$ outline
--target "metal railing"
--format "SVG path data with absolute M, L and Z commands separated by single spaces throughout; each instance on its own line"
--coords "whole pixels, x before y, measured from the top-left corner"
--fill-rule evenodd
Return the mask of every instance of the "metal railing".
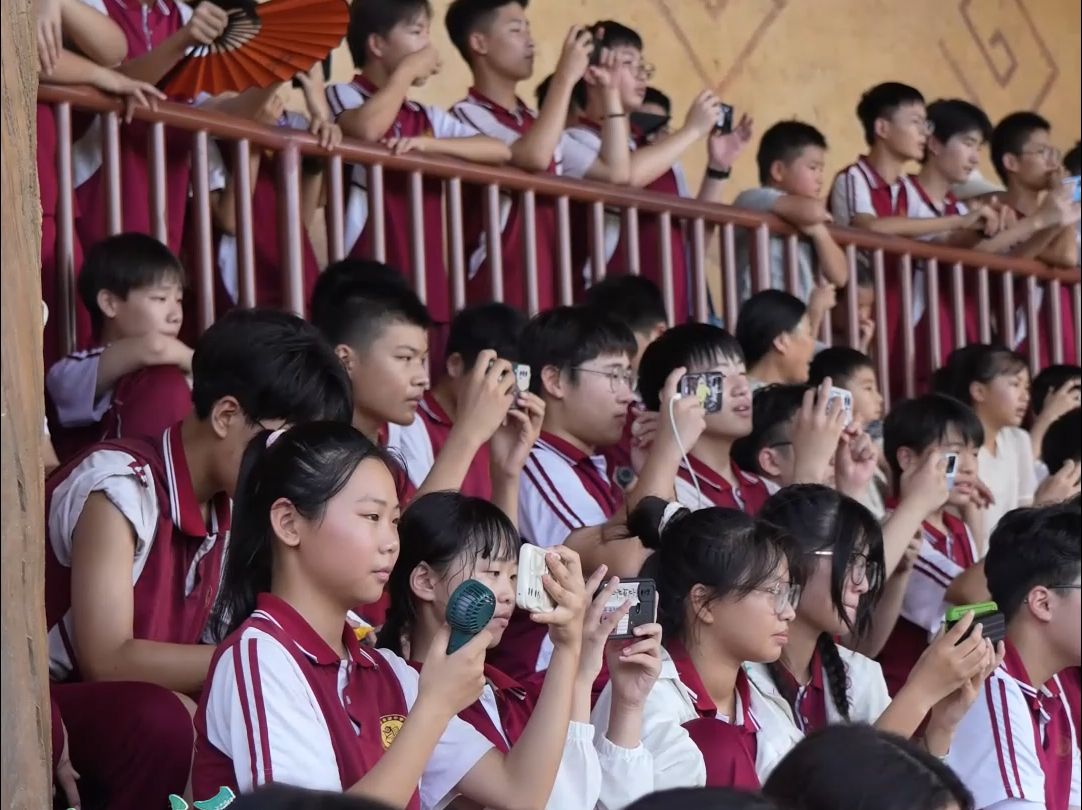
M 709 318 L 708 258 L 715 245 L 720 263 L 722 297 L 718 315 L 734 330 L 739 310 L 736 247 L 738 229 L 749 230 L 755 289 L 770 286 L 770 237 L 785 237 L 787 287 L 795 290 L 798 277 L 799 232 L 775 216 L 646 191 L 412 154 L 397 157 L 378 145 L 348 140 L 329 154 L 312 135 L 178 104 L 160 103 L 156 111 L 137 109 L 134 118 L 150 122 L 147 155 L 150 171 L 149 203 L 154 234 L 163 240 L 166 230 L 165 127 L 191 133 L 195 282 L 199 329 L 214 322 L 214 266 L 208 173 L 209 138 L 233 144 L 239 305 L 255 305 L 256 275 L 249 156 L 254 149 L 277 153 L 280 251 L 284 267 L 284 302 L 294 312 L 303 313 L 301 178 L 302 155 L 326 160 L 326 235 L 329 261 L 344 257 L 344 164 L 363 164 L 367 170 L 373 259 L 386 259 L 385 172 L 407 173 L 411 259 L 410 274 L 418 294 L 425 297 L 426 277 L 422 179 L 435 177 L 444 182 L 444 222 L 450 300 L 455 310 L 465 305 L 467 269 L 463 231 L 463 185 L 481 187 L 493 301 L 504 299 L 499 215 L 501 194 L 515 195 L 526 215 L 523 241 L 527 304 L 531 315 L 538 307 L 537 233 L 533 216 L 539 198 L 555 200 L 558 301 L 572 303 L 573 288 L 571 204 L 585 204 L 590 215 L 575 226 L 588 228 L 594 281 L 605 275 L 604 232 L 606 216 L 619 211 L 628 268 L 635 274 L 649 258 L 638 255 L 640 217 L 656 217 L 660 239 L 657 259 L 667 311 L 673 318 L 672 222 L 686 224 L 692 312 L 698 321 Z M 1031 366 L 1039 365 L 1038 335 L 1047 327 L 1053 337 L 1063 333 L 1060 285 L 1071 286 L 1075 346 L 1082 344 L 1082 284 L 1077 270 L 1054 269 L 1037 262 L 830 225 L 831 236 L 846 250 L 850 278 L 838 307 L 849 344 L 858 345 L 858 252 L 870 257 L 875 287 L 877 335 L 875 357 L 884 394 L 893 389 L 911 396 L 916 390 L 917 329 L 910 318 L 901 318 L 900 340 L 883 335 L 887 321 L 886 273 L 899 273 L 901 311 L 913 311 L 916 264 L 923 270 L 927 338 L 920 341 L 931 369 L 941 364 L 940 273 L 950 273 L 950 308 L 954 347 L 966 344 L 964 312 L 967 299 L 976 295 L 980 341 L 996 338 L 1012 346 L 1015 342 L 1016 282 L 1022 279 L 1023 312 Z M 55 107 L 58 147 L 57 264 L 62 347 L 71 348 L 74 336 L 73 204 L 71 138 L 72 109 L 101 116 L 103 161 L 108 199 L 106 214 L 110 234 L 120 230 L 120 102 L 91 89 L 42 85 L 37 98 Z M 1049 305 L 1048 324 L 1039 324 L 1040 289 Z M 1051 340 L 1051 361 L 1062 360 L 1062 341 Z M 833 331 L 828 314 L 821 336 L 828 344 Z M 904 376 L 891 384 L 892 367 Z

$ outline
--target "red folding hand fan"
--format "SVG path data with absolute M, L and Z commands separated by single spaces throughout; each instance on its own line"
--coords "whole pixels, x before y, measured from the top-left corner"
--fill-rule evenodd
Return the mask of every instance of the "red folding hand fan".
M 315 63 L 324 59 L 341 41 L 347 30 L 350 10 L 345 0 L 269 0 L 262 2 L 220 0 L 217 4 L 227 12 L 229 19 L 226 29 L 213 43 L 192 48 L 163 81 L 162 89 L 172 97 L 194 98 L 203 92 L 214 96 L 226 92 L 238 92 L 290 80 L 297 72 L 308 71 Z

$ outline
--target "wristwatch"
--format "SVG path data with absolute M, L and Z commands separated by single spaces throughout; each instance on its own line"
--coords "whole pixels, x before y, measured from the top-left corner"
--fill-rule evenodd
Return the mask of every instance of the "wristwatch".
M 729 178 L 731 174 L 731 168 L 719 169 L 708 166 L 706 172 L 708 178 L 718 180 L 724 180 Z

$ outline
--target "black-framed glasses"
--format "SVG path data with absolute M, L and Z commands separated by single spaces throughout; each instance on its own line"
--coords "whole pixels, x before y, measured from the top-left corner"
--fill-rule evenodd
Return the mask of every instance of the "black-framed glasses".
M 773 596 L 772 606 L 776 614 L 780 617 L 785 611 L 787 607 L 795 610 L 799 603 L 802 588 L 799 584 L 788 582 L 779 582 L 769 587 L 759 587 L 754 590 Z
M 573 370 L 608 377 L 611 393 L 618 393 L 621 385 L 625 386 L 629 391 L 634 392 L 637 387 L 637 378 L 634 372 L 629 369 L 616 368 L 603 370 L 599 369 L 593 369 L 579 366 L 581 367 L 573 367 Z
M 1082 584 L 1071 584 L 1069 585 L 1056 585 L 1050 586 L 1051 589 L 1060 590 L 1082 590 Z

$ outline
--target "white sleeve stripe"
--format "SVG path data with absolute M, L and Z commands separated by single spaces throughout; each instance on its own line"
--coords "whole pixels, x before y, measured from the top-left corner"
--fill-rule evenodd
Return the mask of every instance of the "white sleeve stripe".
M 922 574 L 944 588 L 949 587 L 953 581 L 952 577 L 939 569 L 923 560 L 919 559 L 914 564 L 914 571 Z
M 1000 773 L 1008 798 L 1024 798 L 1014 750 L 1013 736 L 1006 693 L 1006 686 L 1002 679 L 994 679 L 987 682 L 986 694 Z M 999 686 L 998 702 L 992 694 L 993 686 Z M 1007 757 L 1009 756 L 1011 768 L 1007 768 Z
M 253 787 L 260 784 L 257 773 L 257 750 L 255 744 L 255 736 L 253 731 L 251 713 L 251 705 L 248 698 L 249 691 L 246 687 L 246 675 L 241 654 L 241 643 L 237 642 L 232 649 L 234 674 L 238 695 L 238 701 L 241 708 L 248 746 L 249 761 L 251 769 L 251 783 Z
M 545 472 L 542 464 L 532 455 L 528 460 L 524 471 L 551 511 L 570 529 L 580 528 L 585 524 L 566 502 Z M 544 479 L 544 486 L 542 483 L 538 476 Z M 536 474 L 532 468 L 536 468 Z

